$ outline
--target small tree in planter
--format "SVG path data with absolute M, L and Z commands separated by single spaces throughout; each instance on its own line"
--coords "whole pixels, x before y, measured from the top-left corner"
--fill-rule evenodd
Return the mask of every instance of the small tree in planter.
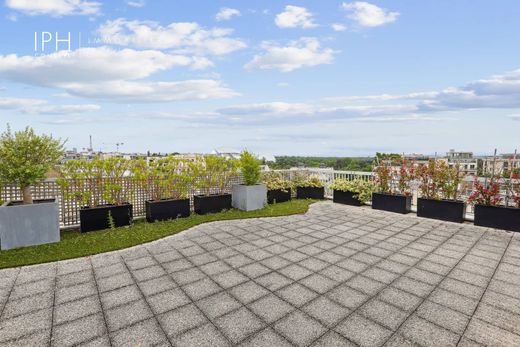
M 127 177 L 131 167 L 131 161 L 120 158 L 101 159 L 97 158 L 91 161 L 83 160 L 75 160 L 67 162 L 61 169 L 58 183 L 61 187 L 64 197 L 80 204 L 80 228 L 82 232 L 86 232 L 130 225 L 133 218 L 133 207 L 129 200 L 131 191 Z
M 262 180 L 267 187 L 267 200 L 269 204 L 281 202 L 285 202 L 291 200 L 291 182 L 283 179 L 281 173 L 274 171 L 263 172 Z
M 351 180 L 341 179 L 336 179 L 330 186 L 331 189 L 333 189 L 333 201 L 338 203 L 356 206 L 360 206 L 370 201 L 373 192 L 375 188 L 375 183 L 370 180 L 358 179 Z
M 137 160 L 133 162 L 131 172 L 136 183 L 142 187 L 150 199 L 145 202 L 146 218 L 148 222 L 175 219 L 179 217 L 188 217 L 190 214 L 190 209 L 189 190 L 193 181 L 193 176 L 191 173 L 190 167 L 186 161 L 172 157 L 168 157 L 155 160 L 149 163 L 143 159 Z
M 372 209 L 384 210 L 403 214 L 411 212 L 411 199 L 412 201 L 410 181 L 413 179 L 414 170 L 414 166 L 406 161 L 402 160 L 398 173 L 390 167 L 384 162 L 377 166 L 374 171 L 376 187 L 375 186 L 376 191 L 372 195 Z M 397 185 L 394 184 L 397 180 Z
M 297 195 L 296 195 L 298 199 L 324 199 L 324 185 L 319 176 L 320 175 L 310 175 L 296 174 L 293 180 L 293 184 L 296 188 Z
M 20 187 L 23 198 L 23 202 L 7 202 L 0 209 L 0 239 L 1 249 L 6 249 L 60 241 L 59 226 L 59 213 L 57 203 L 53 200 L 33 200 L 31 187 L 45 179 L 47 173 L 56 166 L 63 154 L 63 142 L 46 135 L 37 135 L 29 126 L 25 130 L 12 133 L 9 127 L 0 137 L 0 181 L 15 184 Z
M 477 176 L 474 181 L 474 190 L 468 199 L 468 203 L 474 205 L 474 225 L 496 228 L 513 231 L 520 231 L 520 190 L 518 186 L 514 187 L 510 194 L 515 206 L 505 206 L 500 195 L 500 186 L 501 178 L 492 176 L 487 184 L 482 184 Z
M 241 184 L 233 185 L 232 200 L 232 206 L 241 210 L 249 211 L 263 208 L 267 202 L 267 189 L 265 184 L 260 184 L 259 182 L 261 174 L 261 161 L 257 159 L 254 155 L 247 151 L 243 151 L 239 161 L 239 165 L 245 184 Z
M 196 162 L 192 163 L 191 167 L 193 171 L 193 175 L 196 179 L 195 186 L 201 193 L 194 196 L 194 207 L 195 213 L 199 214 L 216 213 L 225 210 L 230 209 L 232 200 L 231 194 L 227 193 L 229 189 L 232 180 L 237 178 L 238 170 L 238 164 L 236 160 L 226 158 L 212 155 L 199 157 Z
M 446 162 L 440 161 L 430 160 L 428 165 L 417 168 L 417 176 L 420 182 L 420 195 L 417 202 L 417 216 L 461 223 L 465 220 L 466 204 L 462 201 L 458 200 L 459 186 L 463 177 L 458 164 L 450 168 Z

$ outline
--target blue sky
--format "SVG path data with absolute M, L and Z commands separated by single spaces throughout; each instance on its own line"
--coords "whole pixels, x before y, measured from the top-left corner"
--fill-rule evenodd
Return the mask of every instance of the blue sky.
M 375 151 L 442 153 L 452 148 L 490 154 L 495 147 L 501 152 L 511 152 L 520 145 L 520 2 L 513 0 L 485 1 L 481 0 L 307 1 L 238 1 L 130 0 L 97 1 L 93 0 L 5 0 L 0 6 L 0 124 L 10 123 L 15 130 L 30 125 L 36 129 L 68 140 L 68 147 L 87 148 L 89 134 L 93 135 L 95 149 L 114 150 L 116 142 L 123 142 L 123 151 L 209 152 L 216 148 L 248 149 L 261 154 L 336 155 L 341 156 L 372 155 Z M 64 42 L 55 47 L 56 31 L 61 39 L 71 35 L 71 51 Z M 42 51 L 41 35 L 49 41 Z M 35 52 L 35 31 L 38 39 Z

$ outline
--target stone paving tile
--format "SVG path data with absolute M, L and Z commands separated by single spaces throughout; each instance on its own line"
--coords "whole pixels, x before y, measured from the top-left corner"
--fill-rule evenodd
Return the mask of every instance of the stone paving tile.
M 52 307 L 53 305 L 54 296 L 52 292 L 43 292 L 43 293 L 15 300 L 8 301 L 4 308 L 2 316 L 3 319 L 7 319 L 35 311 Z
M 256 301 L 248 306 L 253 312 L 269 324 L 277 320 L 293 310 L 294 310 L 294 307 L 273 294 L 270 294 Z
M 197 308 L 194 304 L 189 304 L 157 316 L 159 321 L 163 327 L 164 331 L 171 337 L 176 336 L 183 332 L 207 323 L 208 321 L 205 317 L 202 311 Z
M 171 310 L 189 303 L 190 299 L 185 295 L 183 291 L 178 288 L 174 288 L 151 296 L 147 296 L 146 299 L 152 310 L 155 314 L 159 314 Z
M 476 318 L 473 318 L 468 326 L 468 327 L 464 336 L 468 339 L 486 346 L 516 346 L 520 345 L 520 335 L 515 334 L 494 325 L 487 323 Z
M 106 329 L 102 315 L 101 313 L 89 316 L 60 325 L 56 326 L 53 330 L 53 334 L 51 344 L 53 346 L 73 346 L 82 343 L 106 333 Z
M 149 319 L 117 331 L 111 335 L 112 347 L 137 346 L 148 346 L 164 344 L 164 345 L 168 345 L 168 339 L 158 324 L 154 319 Z
M 57 325 L 78 319 L 87 316 L 97 313 L 102 311 L 100 302 L 98 296 L 91 296 L 82 299 L 65 303 L 54 307 L 53 320 L 54 318 L 54 324 Z
M 234 343 L 238 343 L 250 335 L 265 327 L 265 323 L 264 323 L 254 315 L 251 311 L 244 307 L 218 318 L 215 322 L 216 326 L 220 328 L 223 333 Z
M 52 308 L 41 310 L 8 319 L 3 319 L 0 323 L 0 343 L 10 340 L 16 339 L 36 332 L 42 330 L 46 330 L 51 328 L 52 316 Z
M 295 311 L 277 322 L 274 326 L 275 330 L 287 338 L 295 344 L 301 346 L 307 345 L 325 332 L 326 332 L 326 328 L 318 322 L 300 311 Z
M 215 222 L 197 226 L 188 231 L 143 245 L 120 251 L 60 262 L 0 271 L 0 346 L 138 346 L 301 346 L 379 346 L 477 346 L 520 345 L 520 238 L 514 234 L 466 225 L 455 224 L 324 202 L 312 206 L 307 214 L 275 218 Z
M 229 341 L 222 335 L 222 333 L 211 324 L 207 324 L 202 326 L 195 329 L 189 331 L 184 334 L 177 337 L 173 340 L 175 346 L 182 347 L 203 346 L 222 347 L 231 345 Z
M 133 324 L 144 319 L 152 317 L 152 312 L 143 300 L 138 300 L 125 305 L 120 306 L 115 308 L 109 309 L 105 312 L 108 327 L 111 332 L 125 327 Z
M 336 331 L 353 342 L 360 346 L 380 346 L 392 335 L 392 331 L 384 327 L 357 314 L 353 314 L 336 327 Z
M 460 336 L 434 324 L 417 316 L 413 316 L 407 320 L 399 330 L 400 333 L 406 338 L 423 346 L 433 347 L 442 346 L 456 346 Z

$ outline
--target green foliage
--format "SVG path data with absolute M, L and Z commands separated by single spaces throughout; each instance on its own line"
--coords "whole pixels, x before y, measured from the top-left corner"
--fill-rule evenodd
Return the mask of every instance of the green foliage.
M 112 215 L 112 211 L 110 209 L 108 212 L 108 221 L 109 229 L 113 230 L 114 229 L 116 228 L 114 219 Z
M 374 174 L 375 178 L 376 190 L 381 193 L 392 194 L 412 195 L 412 190 L 411 183 L 415 176 L 415 168 L 413 163 L 403 160 L 400 161 L 400 165 L 398 169 L 389 165 L 388 160 L 380 160 L 378 165 L 374 169 Z
M 129 227 L 118 227 L 113 230 L 97 231 L 86 233 L 82 233 L 78 231 L 66 231 L 61 233 L 61 242 L 21 248 L 0 252 L 0 268 L 4 268 L 43 263 L 92 255 L 121 249 L 141 244 L 169 236 L 203 223 L 221 220 L 228 220 L 248 218 L 271 217 L 305 213 L 314 200 L 293 200 L 293 201 L 269 205 L 262 209 L 248 212 L 233 209 L 229 211 L 207 215 L 193 215 L 187 218 L 180 218 L 175 220 L 152 223 L 146 223 L 140 220 Z
M 319 188 L 324 187 L 324 185 L 320 178 L 320 176 L 315 174 L 311 175 L 299 173 L 296 173 L 293 179 L 293 185 L 296 187 L 310 187 Z
M 254 155 L 249 152 L 245 150 L 241 154 L 239 162 L 241 171 L 246 185 L 254 185 L 258 183 L 261 175 L 261 161 L 257 159 Z
M 33 185 L 42 181 L 46 178 L 46 174 L 57 165 L 64 152 L 63 147 L 64 143 L 59 140 L 47 135 L 38 135 L 29 127 L 13 133 L 8 125 L 6 131 L 0 135 L 0 181 L 17 184 L 23 191 Z M 28 197 L 31 201 L 23 200 L 26 202 L 31 202 L 33 198 Z
M 302 166 L 315 168 L 324 167 L 332 167 L 336 170 L 340 170 L 363 171 L 368 172 L 372 171 L 372 166 L 373 158 L 367 157 L 362 157 L 358 158 L 352 157 L 312 157 L 290 156 L 277 156 L 275 162 L 267 162 L 267 165 L 272 169 L 289 169 L 292 167 L 297 167 Z
M 194 180 L 192 172 L 192 166 L 188 161 L 173 157 L 164 157 L 148 162 L 144 159 L 139 159 L 132 162 L 131 168 L 132 176 L 136 183 L 142 187 L 151 198 L 151 200 L 157 201 L 163 199 L 184 199 L 188 197 L 190 188 Z
M 268 190 L 281 190 L 285 192 L 290 188 L 291 188 L 292 183 L 288 180 L 284 180 L 279 172 L 273 171 L 267 171 L 262 174 L 262 182 L 266 184 Z
M 195 183 L 196 188 L 200 190 L 203 195 L 218 194 L 224 193 L 229 187 L 232 179 L 236 178 L 238 173 L 238 164 L 236 160 L 230 159 L 223 157 L 211 155 L 200 157 L 192 164 L 193 174 L 198 179 Z
M 362 202 L 365 203 L 371 200 L 372 194 L 376 190 L 376 185 L 373 181 L 361 179 L 348 180 L 344 179 L 336 179 L 330 186 L 331 189 L 347 192 L 346 191 L 357 193 L 352 196 L 358 199 Z
M 60 168 L 60 176 L 57 182 L 59 184 L 66 199 L 71 199 L 79 202 L 82 207 L 95 207 L 101 204 L 109 204 L 120 205 L 129 202 L 131 195 L 131 191 L 127 187 L 123 187 L 124 182 L 123 179 L 129 171 L 131 167 L 131 161 L 120 158 L 115 158 L 103 159 L 98 158 L 88 161 L 83 159 L 70 161 Z
M 393 171 L 386 161 L 381 161 L 379 165 L 375 167 L 374 171 L 375 177 L 376 188 L 378 192 L 383 193 L 388 193 L 386 194 L 392 193 L 392 189 Z
M 421 166 L 416 170 L 420 183 L 419 190 L 420 188 L 421 197 L 432 199 L 441 199 L 456 200 L 458 196 L 460 183 L 461 183 L 463 176 L 459 165 L 453 165 L 453 167 L 449 167 L 445 161 L 435 160 L 430 160 L 427 165 Z

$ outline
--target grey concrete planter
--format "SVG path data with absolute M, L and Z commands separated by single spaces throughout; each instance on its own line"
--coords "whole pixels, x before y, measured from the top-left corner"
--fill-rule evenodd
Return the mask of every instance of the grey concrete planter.
M 21 247 L 58 242 L 60 241 L 59 216 L 58 204 L 53 200 L 35 200 L 34 204 L 24 205 L 19 202 L 7 202 L 0 207 L 0 250 L 6 250 Z
M 265 184 L 258 184 L 254 185 L 234 185 L 232 192 L 232 206 L 235 208 L 246 211 L 250 211 L 260 209 L 264 207 L 267 203 L 267 189 Z

